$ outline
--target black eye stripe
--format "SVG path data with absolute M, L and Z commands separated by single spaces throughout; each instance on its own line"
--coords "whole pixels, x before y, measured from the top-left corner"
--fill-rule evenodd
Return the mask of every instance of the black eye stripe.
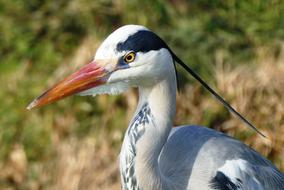
M 153 50 L 158 50 L 162 48 L 164 48 L 169 49 L 169 48 L 163 40 L 158 36 L 154 33 L 150 31 L 145 30 L 141 30 L 131 35 L 123 42 L 118 43 L 116 48 L 118 52 L 125 51 L 143 52 L 147 52 Z

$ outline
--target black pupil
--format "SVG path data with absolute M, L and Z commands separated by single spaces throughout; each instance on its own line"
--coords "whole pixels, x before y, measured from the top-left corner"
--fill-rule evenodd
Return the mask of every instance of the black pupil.
M 129 61 L 132 60 L 133 55 L 132 57 L 132 55 L 128 55 L 126 59 Z

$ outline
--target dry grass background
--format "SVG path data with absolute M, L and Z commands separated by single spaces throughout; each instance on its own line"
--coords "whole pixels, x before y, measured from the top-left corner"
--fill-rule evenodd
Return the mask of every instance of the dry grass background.
M 236 118 L 228 113 L 215 99 L 203 90 L 197 82 L 185 85 L 179 93 L 177 101 L 177 111 L 175 124 L 197 124 L 206 125 L 236 137 L 255 149 L 274 162 L 278 168 L 284 171 L 284 98 L 283 94 L 284 78 L 284 54 L 280 54 L 277 58 L 273 57 L 269 49 L 261 48 L 258 52 L 255 66 L 242 65 L 233 68 L 223 63 L 222 53 L 216 55 L 217 63 L 214 73 L 214 81 L 209 82 L 216 89 L 239 111 L 255 124 L 268 138 L 264 139 L 248 128 Z M 122 128 L 109 132 L 106 127 L 119 114 L 117 105 L 107 105 L 111 98 L 105 95 L 97 97 L 97 103 L 105 105 L 105 110 L 100 117 L 104 124 L 97 135 L 85 136 L 81 138 L 70 137 L 62 140 L 62 134 L 64 135 L 65 128 L 71 127 L 76 123 L 80 122 L 80 118 L 76 119 L 71 114 L 68 119 L 68 114 L 61 118 L 57 118 L 55 127 L 52 133 L 52 140 L 55 150 L 51 158 L 40 164 L 32 164 L 39 175 L 35 180 L 25 181 L 33 176 L 28 176 L 28 163 L 25 151 L 20 144 L 16 144 L 10 154 L 7 162 L 2 166 L 1 179 L 10 181 L 13 185 L 7 186 L 0 190 L 25 189 L 37 190 L 42 189 L 53 189 L 57 190 L 66 189 L 70 190 L 85 189 L 120 189 L 120 181 L 118 167 L 118 157 L 123 133 L 136 105 L 137 97 L 135 91 L 131 91 L 124 95 L 126 114 L 121 122 Z M 57 69 L 49 83 L 51 84 L 63 75 L 86 63 L 82 57 L 90 57 L 90 52 L 94 52 L 95 46 L 91 43 L 97 39 L 87 38 L 78 49 L 74 56 L 72 64 L 64 64 Z M 214 117 L 213 122 L 207 123 L 208 117 Z

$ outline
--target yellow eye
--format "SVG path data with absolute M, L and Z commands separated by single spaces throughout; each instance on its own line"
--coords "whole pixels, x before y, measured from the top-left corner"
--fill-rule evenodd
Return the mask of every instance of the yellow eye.
M 135 56 L 136 56 L 135 52 L 131 52 L 129 53 L 124 56 L 124 60 L 126 63 L 130 63 L 134 61 L 135 60 Z

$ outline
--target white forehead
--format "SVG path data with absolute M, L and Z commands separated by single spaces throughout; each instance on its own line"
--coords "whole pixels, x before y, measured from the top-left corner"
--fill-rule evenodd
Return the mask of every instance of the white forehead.
M 116 49 L 116 47 L 118 43 L 126 41 L 128 37 L 134 34 L 139 31 L 144 30 L 150 30 L 145 27 L 140 25 L 126 25 L 119 28 L 109 35 L 103 42 L 98 49 L 95 55 L 95 59 L 101 59 L 110 58 L 116 54 L 117 54 Z

